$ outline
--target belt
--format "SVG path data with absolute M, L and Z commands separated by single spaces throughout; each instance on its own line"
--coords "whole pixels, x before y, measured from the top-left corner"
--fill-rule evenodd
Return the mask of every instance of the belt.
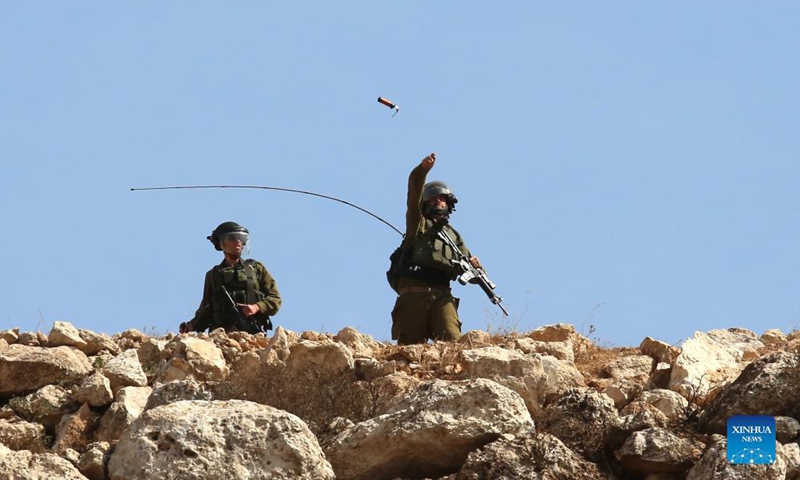
M 410 293 L 430 293 L 434 292 L 439 293 L 450 293 L 450 287 L 438 286 L 407 286 L 409 287 L 404 287 L 399 290 L 399 295 Z

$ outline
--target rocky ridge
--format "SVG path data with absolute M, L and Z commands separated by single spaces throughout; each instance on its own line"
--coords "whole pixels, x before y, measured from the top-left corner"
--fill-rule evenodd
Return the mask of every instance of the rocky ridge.
M 278 327 L 272 336 L 217 332 L 150 337 L 133 329 L 111 336 L 80 329 L 67 322 L 56 322 L 49 333 L 0 330 L 0 479 L 148 480 L 153 479 L 336 479 L 340 480 L 619 479 L 670 480 L 697 479 L 800 479 L 800 401 L 800 334 L 770 330 L 760 335 L 738 328 L 698 333 L 678 347 L 646 337 L 637 348 L 600 348 L 565 324 L 549 325 L 524 334 L 491 335 L 481 331 L 469 331 L 459 342 L 404 346 L 382 343 L 349 327 L 334 335 L 312 332 L 296 333 Z M 771 465 L 729 465 L 726 459 L 726 418 L 736 414 L 763 414 L 777 417 L 778 459 Z

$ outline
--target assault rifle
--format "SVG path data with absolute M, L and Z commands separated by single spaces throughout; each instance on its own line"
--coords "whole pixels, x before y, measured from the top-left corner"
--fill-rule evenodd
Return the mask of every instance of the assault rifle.
M 232 313 L 231 317 L 233 325 L 236 330 L 248 332 L 251 330 L 249 321 L 244 316 L 225 286 L 220 286 L 220 290 L 222 293 L 221 297 L 225 303 L 229 305 L 229 308 Z
M 221 286 L 220 290 L 223 294 L 223 298 L 233 312 L 232 319 L 233 325 L 236 330 L 250 333 L 265 332 L 272 329 L 272 323 L 268 316 L 264 316 L 264 318 L 254 318 L 262 316 L 259 314 L 249 318 L 245 317 L 228 291 L 225 286 Z
M 496 286 L 488 277 L 483 269 L 474 267 L 470 262 L 469 259 L 461 250 L 445 231 L 442 228 L 438 233 L 439 238 L 445 242 L 453 251 L 458 258 L 450 260 L 454 265 L 458 265 L 464 272 L 457 278 L 460 284 L 465 285 L 469 282 L 478 284 L 489 298 L 492 303 L 496 305 L 501 309 L 505 316 L 509 315 L 507 311 L 501 304 L 502 298 L 496 295 L 493 291 Z

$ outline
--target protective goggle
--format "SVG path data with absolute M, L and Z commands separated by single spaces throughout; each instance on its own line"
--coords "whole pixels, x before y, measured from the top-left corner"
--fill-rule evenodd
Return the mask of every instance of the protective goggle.
M 248 240 L 248 234 L 244 232 L 232 232 L 221 235 L 222 242 L 235 241 L 240 241 L 242 245 L 246 245 Z

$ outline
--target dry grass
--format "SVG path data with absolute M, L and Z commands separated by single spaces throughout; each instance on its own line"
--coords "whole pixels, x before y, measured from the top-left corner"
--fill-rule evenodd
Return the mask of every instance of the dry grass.
M 592 344 L 587 347 L 575 353 L 575 366 L 584 377 L 588 385 L 592 386 L 593 380 L 598 379 L 608 378 L 607 368 L 609 364 L 616 360 L 627 356 L 640 354 L 640 349 L 633 347 L 623 347 L 603 348 Z

